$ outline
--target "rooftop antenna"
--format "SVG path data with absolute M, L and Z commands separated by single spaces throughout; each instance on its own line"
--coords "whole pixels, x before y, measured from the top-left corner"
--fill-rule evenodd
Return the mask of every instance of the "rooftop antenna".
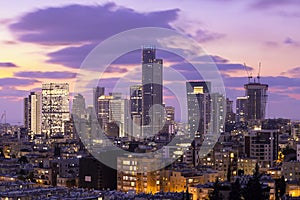
M 247 74 L 248 82 L 249 84 L 252 77 L 253 79 L 252 74 L 251 72 L 249 75 L 249 72 L 247 68 L 246 63 L 244 63 L 244 68 Z
M 259 62 L 259 69 L 257 79 L 258 79 L 258 83 L 260 83 L 260 78 L 261 78 L 260 74 L 261 70 L 261 62 Z

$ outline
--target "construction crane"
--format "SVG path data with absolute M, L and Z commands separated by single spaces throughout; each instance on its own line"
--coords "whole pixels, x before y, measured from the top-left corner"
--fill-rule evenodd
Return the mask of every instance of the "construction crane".
M 249 75 L 249 72 L 247 68 L 246 63 L 244 63 L 244 68 L 247 74 L 248 79 L 248 83 L 250 83 L 250 81 L 253 77 L 251 72 Z
M 0 120 L 0 122 L 1 124 L 4 118 L 4 124 L 6 124 L 6 112 L 5 110 L 2 114 Z
M 260 74 L 261 70 L 261 62 L 259 62 L 259 69 L 257 77 L 258 81 L 259 84 L 260 82 L 260 78 L 261 78 Z

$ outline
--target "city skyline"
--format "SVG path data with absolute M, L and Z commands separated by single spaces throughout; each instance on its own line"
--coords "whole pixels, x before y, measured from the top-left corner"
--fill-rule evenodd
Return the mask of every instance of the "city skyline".
M 163 2 L 164 8 L 147 3 L 140 5 L 127 1 L 117 1 L 113 3 L 88 1 L 79 1 L 52 2 L 44 1 L 38 4 L 32 2 L 18 4 L 3 2 L 1 8 L 8 8 L 1 12 L 1 45 L 5 50 L 0 56 L 0 67 L 1 71 L 0 80 L 1 93 L 0 97 L 0 114 L 6 110 L 7 122 L 15 123 L 22 122 L 22 116 L 18 113 L 22 110 L 23 102 L 23 97 L 28 95 L 29 90 L 41 87 L 41 82 L 63 82 L 68 81 L 72 92 L 74 82 L 78 67 L 84 58 L 94 46 L 108 37 L 121 31 L 144 26 L 154 26 L 175 29 L 189 35 L 197 41 L 215 61 L 223 76 L 228 97 L 233 100 L 239 96 L 243 96 L 243 85 L 247 83 L 247 76 L 242 63 L 246 62 L 249 72 L 255 76 L 258 72 L 258 63 L 262 61 L 261 80 L 270 86 L 266 118 L 283 117 L 283 118 L 300 119 L 299 113 L 295 112 L 295 107 L 299 107 L 299 59 L 297 55 L 299 44 L 297 20 L 299 3 L 294 1 L 288 1 L 280 3 L 260 0 L 237 2 L 233 0 L 224 2 L 218 1 L 204 1 L 199 4 L 200 8 L 211 8 L 198 12 L 189 2 L 181 2 L 167 1 Z M 125 59 L 119 59 L 104 78 L 109 82 L 113 82 L 118 77 L 140 65 L 140 60 L 129 57 Z M 112 22 L 107 30 L 100 29 L 95 30 L 93 24 L 104 25 L 102 20 L 88 17 L 93 13 L 100 17 L 109 13 L 118 23 L 128 19 L 138 19 L 132 16 L 139 16 L 140 21 L 133 20 L 120 27 Z M 164 60 L 164 65 L 179 69 L 185 68 L 181 61 L 173 61 L 171 56 L 160 55 Z M 86 13 L 80 22 L 76 24 L 75 29 L 68 29 L 74 17 L 74 13 Z M 83 33 L 76 33 L 76 29 L 85 29 Z M 234 15 L 243 13 L 238 21 Z M 65 37 L 69 30 L 73 30 L 73 34 Z M 63 12 L 64 20 L 58 20 Z M 46 18 L 49 30 L 44 26 Z M 212 10 L 219 10 L 217 16 Z M 281 31 L 277 31 L 279 27 Z

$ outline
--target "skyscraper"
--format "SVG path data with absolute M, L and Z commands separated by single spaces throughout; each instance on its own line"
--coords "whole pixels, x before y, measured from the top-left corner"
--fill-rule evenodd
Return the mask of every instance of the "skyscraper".
M 142 94 L 143 96 L 142 89 L 142 85 L 134 85 L 130 87 L 130 111 L 132 116 L 135 115 L 141 115 L 142 113 Z
M 29 96 L 25 98 L 24 99 L 24 126 L 28 129 L 29 133 L 31 136 L 32 137 L 36 134 L 41 134 L 41 115 L 42 97 L 41 92 L 31 92 Z
M 98 108 L 97 106 L 98 114 L 97 116 L 100 126 L 104 132 L 107 132 L 107 125 L 109 122 L 109 103 L 112 98 L 113 100 L 113 96 L 107 96 L 103 95 L 98 98 L 98 104 L 97 102 Z
M 215 134 L 224 132 L 224 124 L 225 120 L 224 118 L 226 110 L 225 111 L 226 103 L 225 96 L 221 94 L 217 93 L 213 93 L 209 96 L 211 96 L 211 116 L 210 129 L 212 134 Z
M 142 94 L 143 96 L 142 89 L 142 85 L 134 85 L 130 87 L 130 105 L 131 123 L 131 129 L 132 127 L 131 133 L 133 137 L 138 138 L 142 136 L 142 128 L 141 130 L 142 122 Z
M 86 110 L 85 99 L 81 94 L 76 94 L 78 95 L 74 96 L 73 100 L 72 109 L 72 113 L 73 117 L 75 115 L 80 118 L 82 117 L 80 116 L 86 114 Z
M 124 137 L 128 135 L 129 133 L 130 128 L 129 119 L 130 115 L 129 108 L 129 103 L 128 99 L 120 99 L 116 98 L 118 99 L 111 99 L 109 102 L 109 121 L 117 124 L 119 128 L 119 132 L 118 136 L 120 137 Z
M 106 88 L 102 87 L 96 86 L 98 87 L 93 88 L 93 104 L 95 111 L 97 117 L 98 115 L 98 111 L 99 113 L 98 107 L 99 109 L 98 103 L 98 99 L 99 97 L 104 95 L 105 91 L 105 89 Z
M 247 105 L 248 97 L 237 97 L 236 102 L 236 121 L 239 122 L 244 122 L 246 121 L 248 112 L 247 111 Z
M 247 119 L 250 120 L 261 120 L 265 119 L 266 110 L 267 98 L 267 94 L 268 86 L 267 84 L 263 84 L 254 82 L 253 83 L 249 83 L 244 85 L 245 90 L 246 88 L 245 95 L 247 98 L 248 96 L 247 105 Z
M 156 59 L 156 50 L 154 46 L 144 46 L 142 50 L 142 117 L 143 131 L 144 137 L 155 134 L 162 128 L 163 114 L 163 86 L 162 88 L 163 80 L 163 59 Z
M 42 85 L 42 133 L 48 138 L 59 135 L 64 135 L 64 122 L 69 121 L 70 117 L 69 104 L 69 83 L 47 83 Z
M 186 83 L 188 111 L 188 121 L 190 134 L 196 134 L 197 137 L 201 137 L 208 132 L 210 119 L 211 115 L 211 108 L 210 103 L 211 99 L 210 94 L 211 88 L 211 84 L 210 82 L 200 81 L 196 81 L 192 82 L 188 82 Z

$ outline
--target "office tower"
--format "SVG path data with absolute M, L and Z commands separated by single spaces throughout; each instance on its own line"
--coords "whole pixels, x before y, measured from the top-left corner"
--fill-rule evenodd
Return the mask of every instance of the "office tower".
M 81 94 L 76 94 L 78 95 L 74 96 L 73 100 L 72 109 L 72 113 L 73 117 L 76 116 L 80 118 L 81 118 L 81 116 L 86 114 L 86 110 L 85 99 Z
M 220 136 L 217 134 L 224 132 L 224 126 L 225 118 L 224 120 L 225 112 L 226 112 L 225 109 L 226 103 L 225 96 L 221 94 L 217 93 L 213 93 L 209 96 L 211 96 L 211 116 L 210 129 L 210 133 L 215 134 L 218 136 Z
M 107 96 L 103 95 L 98 98 L 98 104 L 97 102 L 98 108 L 97 106 L 98 114 L 99 115 L 97 115 L 100 126 L 104 132 L 107 132 L 107 125 L 109 122 L 109 101 L 114 98 L 111 96 Z
M 278 158 L 279 143 L 278 140 L 279 134 L 278 130 L 252 130 L 254 131 L 250 131 L 248 136 L 245 136 L 245 152 L 247 156 L 253 158 L 257 159 L 259 163 L 263 168 L 267 168 L 275 166 L 275 162 Z
M 166 115 L 166 122 L 167 122 L 171 123 L 169 124 L 174 123 L 175 119 L 175 107 L 171 106 L 167 106 L 165 107 Z
M 141 115 L 142 113 L 142 85 L 134 85 L 130 87 L 130 111 L 132 116 L 135 115 Z
M 96 86 L 98 87 L 94 88 L 93 89 L 93 104 L 95 111 L 97 117 L 98 115 L 98 110 L 99 106 L 98 105 L 98 99 L 99 97 L 104 95 L 105 91 L 105 88 L 103 87 Z
M 233 111 L 233 101 L 227 98 L 226 101 L 226 123 L 235 123 L 236 119 L 236 115 Z
M 164 133 L 174 134 L 175 132 L 175 107 L 171 106 L 166 106 L 165 109 L 166 114 L 165 117 L 166 120 L 165 123 L 163 130 Z
M 156 134 L 162 128 L 163 116 L 162 106 L 163 100 L 163 86 L 162 88 L 163 80 L 163 59 L 156 59 L 156 50 L 154 46 L 144 46 L 142 50 L 142 118 L 143 130 L 144 138 Z
M 189 130 L 190 134 L 203 138 L 203 135 L 207 133 L 208 131 L 211 115 L 211 108 L 210 103 L 211 99 L 210 95 L 211 87 L 211 83 L 209 82 L 200 81 L 197 81 L 193 82 L 188 82 L 186 83 L 188 111 L 188 118 Z
M 42 85 L 42 133 L 48 138 L 55 136 L 59 136 L 64 135 L 64 122 L 70 120 L 69 101 L 69 83 L 47 83 Z
M 267 95 L 268 85 L 254 82 L 248 82 L 250 83 L 244 85 L 245 90 L 246 90 L 244 95 L 248 97 L 247 104 L 247 120 L 261 120 L 265 119 L 266 109 L 267 99 Z
M 31 136 L 32 139 L 35 134 L 41 134 L 41 115 L 42 97 L 41 92 L 31 92 L 29 96 L 25 98 L 24 99 L 24 126 L 28 129 L 29 133 Z
M 247 105 L 248 97 L 237 97 L 236 102 L 236 121 L 239 122 L 245 122 L 247 119 L 247 113 L 248 115 L 247 109 Z
M 130 111 L 132 123 L 131 124 L 131 129 L 132 127 L 131 133 L 133 137 L 138 138 L 142 136 L 142 128 L 141 130 L 142 122 L 142 85 L 134 85 L 130 87 Z
M 118 98 L 114 99 L 114 98 L 109 101 L 109 122 L 113 122 L 117 125 L 119 130 L 118 137 L 124 137 L 128 135 L 129 133 L 130 128 L 129 119 L 130 115 L 129 108 L 129 103 L 128 99 L 121 99 Z

